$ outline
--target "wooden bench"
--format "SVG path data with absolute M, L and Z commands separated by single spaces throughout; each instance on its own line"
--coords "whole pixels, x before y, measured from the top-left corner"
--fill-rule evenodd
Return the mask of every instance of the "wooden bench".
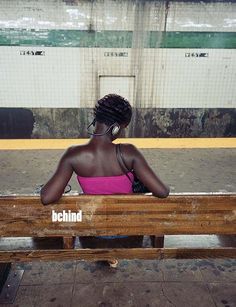
M 64 248 L 56 249 L 30 249 L 26 250 L 0 249 L 0 262 L 11 262 L 41 260 L 100 260 L 116 258 L 121 259 L 152 259 L 175 258 L 236 258 L 236 247 L 194 248 L 175 248 L 157 247 L 164 235 L 208 234 L 229 235 L 236 235 L 236 194 L 218 195 L 212 193 L 203 195 L 171 195 L 167 198 L 163 199 L 140 194 L 128 195 L 94 195 L 64 196 L 57 204 L 46 206 L 42 205 L 38 196 L 18 196 L 0 197 L 0 237 L 64 237 Z M 122 235 L 151 235 L 155 247 L 150 248 L 92 249 L 77 249 L 73 248 L 74 237 L 81 236 Z M 82 211 L 82 222 L 52 222 L 52 209 L 59 213 L 64 210 L 74 212 Z

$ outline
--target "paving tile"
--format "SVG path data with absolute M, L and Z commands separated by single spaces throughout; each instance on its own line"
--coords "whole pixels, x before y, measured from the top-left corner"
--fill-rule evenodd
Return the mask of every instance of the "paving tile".
M 79 283 L 96 282 L 106 282 L 110 281 L 121 282 L 124 280 L 129 281 L 163 281 L 162 271 L 159 269 L 160 261 L 154 260 L 147 260 L 143 261 L 139 260 L 123 260 L 119 262 L 117 269 L 110 268 L 109 266 L 100 263 L 92 262 L 85 262 L 81 261 L 77 263 L 75 282 Z
M 138 307 L 150 307 L 154 306 L 167 307 L 174 306 L 185 307 L 215 307 L 215 306 L 207 286 L 199 282 L 190 283 L 150 282 L 127 282 L 123 283 L 104 283 L 96 285 L 91 283 L 87 284 L 76 284 L 75 287 L 72 302 L 72 307 L 80 306 L 81 307 L 93 307 L 97 306 L 102 307 L 123 307 L 127 306 Z
M 142 306 L 142 307 L 149 306 L 165 306 L 161 304 L 163 299 L 161 292 L 161 283 L 157 282 L 151 283 L 131 282 L 129 283 L 104 283 L 96 285 L 92 284 L 76 284 L 72 301 L 72 307 L 93 307 L 97 306 L 102 307 L 131 306 L 135 307 Z M 93 294 L 91 297 L 91 292 Z
M 201 281 L 203 280 L 200 269 L 199 268 L 196 264 L 197 264 L 197 260 L 182 260 L 168 259 L 166 260 L 162 260 L 159 267 L 161 269 L 163 276 L 163 280 L 166 281 Z
M 228 282 L 232 281 L 236 281 L 236 260 L 234 259 L 215 259 L 213 260 L 198 260 L 196 264 L 200 269 L 203 277 L 205 281 L 209 282 L 224 281 Z
M 40 287 L 38 286 L 20 286 L 18 289 L 17 294 L 15 300 L 13 304 L 0 304 L 1 307 L 34 307 L 36 303 L 37 299 L 40 295 Z
M 236 283 L 229 283 L 223 282 L 225 283 L 212 283 L 208 284 L 208 286 L 212 295 L 214 301 L 217 307 L 232 307 L 236 306 Z
M 76 261 L 68 261 L 64 262 L 36 262 L 32 263 L 32 266 L 25 270 L 21 284 L 22 285 L 38 285 L 51 284 L 70 283 L 74 283 L 74 278 L 76 265 Z
M 35 307 L 47 307 L 51 306 L 60 307 L 69 307 L 71 303 L 73 288 L 73 284 L 64 284 L 62 285 L 49 285 L 40 287 L 40 294 L 36 302 Z
M 164 282 L 163 285 L 163 293 L 168 301 L 171 305 L 169 306 L 184 307 L 215 307 L 215 305 L 207 286 L 201 282 L 188 282 L 184 283 L 180 282 Z
M 16 298 L 13 304 L 0 305 L 2 307 L 45 307 L 49 306 L 62 307 L 66 307 L 70 306 L 72 297 L 73 288 L 73 284 L 64 284 L 62 285 L 49 285 L 41 286 L 43 285 L 24 286 L 20 286 L 18 290 Z

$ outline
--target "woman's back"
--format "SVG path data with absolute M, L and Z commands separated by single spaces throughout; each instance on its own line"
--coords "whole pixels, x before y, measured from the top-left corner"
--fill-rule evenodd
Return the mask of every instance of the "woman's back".
M 121 194 L 132 193 L 132 186 L 133 176 L 132 172 L 128 172 L 128 176 L 130 177 L 131 181 L 129 179 L 124 173 L 119 164 L 116 154 L 116 144 L 93 144 L 90 143 L 85 145 L 75 147 L 72 151 L 73 160 L 74 160 L 73 166 L 76 173 L 78 181 L 82 189 L 85 194 Z M 128 158 L 128 150 L 129 144 L 123 144 L 122 148 L 124 152 L 125 160 L 130 167 L 130 170 L 132 167 L 132 159 Z
M 72 164 L 75 172 L 79 177 L 114 177 L 124 175 L 124 173 L 119 164 L 116 154 L 116 144 L 110 143 L 98 144 L 91 142 L 90 143 L 72 148 L 70 154 L 72 160 Z M 133 160 L 132 154 L 130 151 L 130 144 L 122 144 L 122 153 L 126 164 L 129 170 L 133 169 L 132 168 Z
M 119 193 L 127 193 L 131 192 L 132 182 L 124 175 L 124 171 L 121 167 L 117 159 L 116 152 L 116 145 L 112 143 L 116 139 L 124 136 L 124 130 L 128 125 L 131 119 L 132 113 L 132 109 L 128 101 L 116 94 L 111 94 L 105 96 L 98 101 L 94 109 L 94 119 L 87 128 L 94 126 L 94 132 L 87 131 L 92 136 L 87 144 L 82 145 L 69 148 L 62 157 L 54 174 L 41 190 L 41 199 L 43 204 L 47 204 L 58 201 L 63 193 L 65 187 L 69 181 L 74 171 L 75 172 L 82 187 L 88 193 L 112 194 Z M 139 150 L 133 144 L 122 144 L 121 150 L 126 167 L 129 171 L 133 170 L 138 179 L 157 197 L 167 197 L 169 193 L 169 189 L 153 171 Z

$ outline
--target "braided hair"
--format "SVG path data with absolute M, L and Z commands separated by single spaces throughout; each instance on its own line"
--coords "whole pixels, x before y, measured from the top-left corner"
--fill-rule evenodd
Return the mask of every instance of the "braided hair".
M 109 94 L 98 100 L 98 101 L 94 109 L 93 108 L 95 120 L 98 122 L 103 123 L 104 123 L 109 126 L 110 125 L 116 122 L 119 124 L 129 124 L 130 121 L 132 116 L 132 109 L 130 103 L 126 99 L 119 95 L 115 94 Z

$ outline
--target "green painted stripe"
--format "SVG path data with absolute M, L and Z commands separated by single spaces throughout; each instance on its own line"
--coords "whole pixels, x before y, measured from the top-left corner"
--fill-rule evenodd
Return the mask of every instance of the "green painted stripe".
M 236 49 L 236 32 L 167 32 L 162 34 L 161 47 L 164 48 L 215 48 L 220 49 L 218 48 L 229 49 Z M 151 32 L 150 35 L 149 47 L 154 48 L 158 47 L 158 32 Z
M 0 29 L 0 46 L 36 46 L 59 47 L 75 47 L 94 48 L 98 47 L 103 48 L 132 48 L 133 31 L 100 31 L 62 30 L 49 30 L 19 29 L 11 28 L 9 29 Z M 236 32 L 162 32 L 152 31 L 146 33 L 144 44 L 144 48 L 215 48 L 232 49 L 236 48 Z
M 20 29 L 0 29 L 0 45 L 15 46 L 37 46 L 60 47 L 93 47 L 116 48 L 130 48 L 132 45 L 132 31 L 104 31 L 98 32 L 92 31 L 70 30 L 38 30 L 30 29 L 32 30 Z

